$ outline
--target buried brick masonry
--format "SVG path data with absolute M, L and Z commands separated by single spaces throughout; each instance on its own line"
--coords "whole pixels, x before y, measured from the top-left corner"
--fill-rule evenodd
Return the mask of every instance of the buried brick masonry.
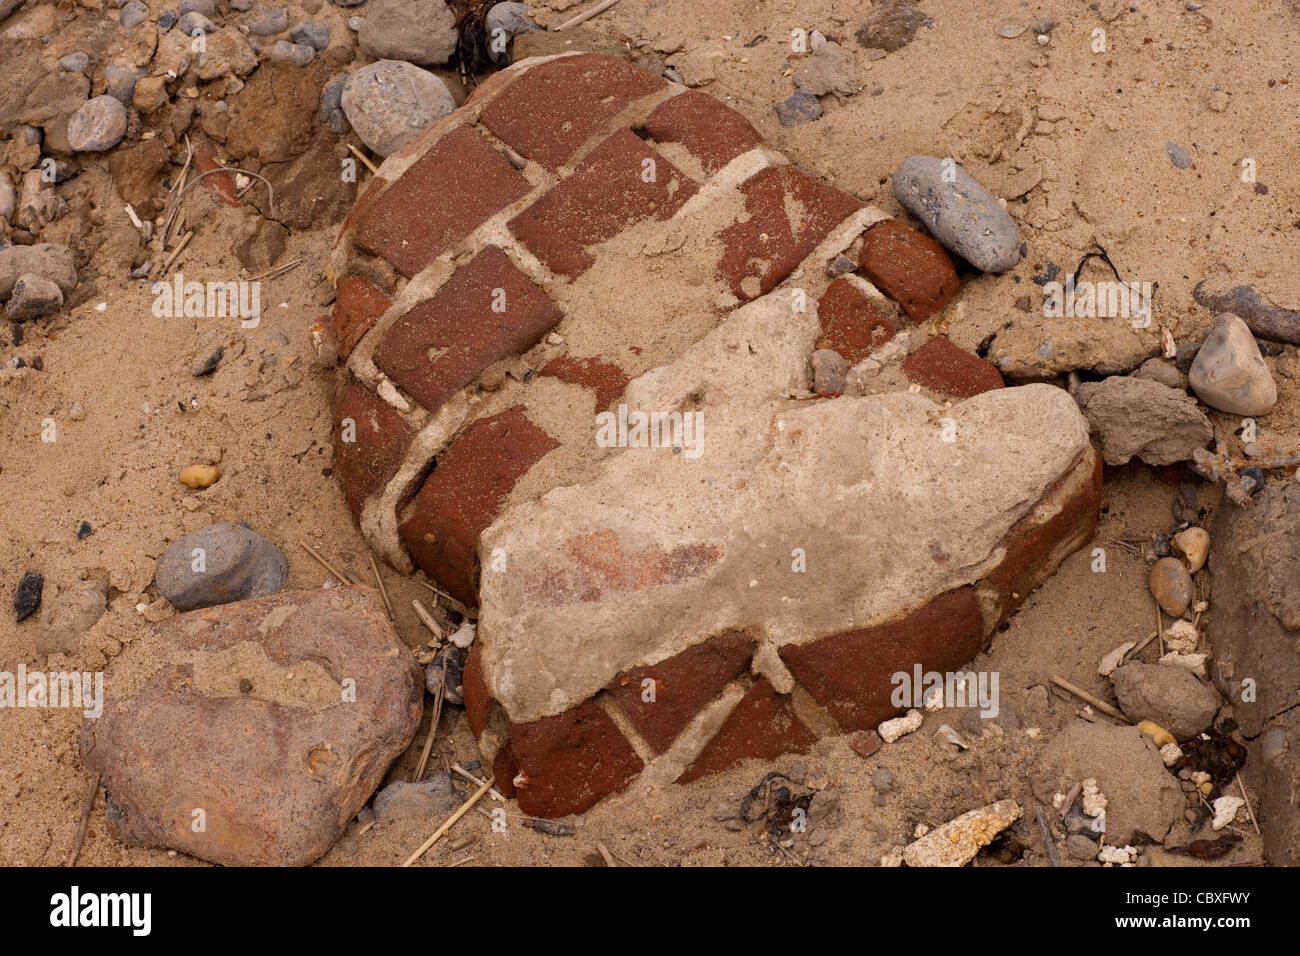
M 337 369 L 335 464 L 349 507 L 370 544 L 400 571 L 422 570 L 469 608 L 485 604 L 463 683 L 468 716 L 498 782 L 530 815 L 553 816 L 580 811 L 638 778 L 688 782 L 746 759 L 806 749 L 821 735 L 867 728 L 892 715 L 889 675 L 919 662 L 928 669 L 954 670 L 979 653 L 998 624 L 1096 528 L 1101 467 L 1085 436 L 999 532 L 977 576 L 862 626 L 827 627 L 784 643 L 745 628 L 698 634 L 672 653 L 649 647 L 599 662 L 581 693 L 558 693 L 541 709 L 510 699 L 510 671 L 526 665 L 493 630 L 508 604 L 492 607 L 482 581 L 485 531 L 557 488 L 596 482 L 620 450 L 595 447 L 595 415 L 618 406 L 642 382 L 690 364 L 704 347 L 762 310 L 785 309 L 772 337 L 800 354 L 799 379 L 814 347 L 838 351 L 852 367 L 852 395 L 911 390 L 926 409 L 984 401 L 1004 384 L 996 368 L 938 335 L 932 320 L 959 292 L 954 263 L 935 241 L 789 164 L 737 113 L 705 93 L 690 91 L 614 57 L 575 54 L 524 61 L 482 83 L 465 105 L 386 160 L 358 197 L 332 256 L 335 309 L 313 329 L 319 350 Z M 504 574 L 542 575 L 521 615 L 543 623 L 569 605 L 598 607 L 607 596 L 672 591 L 707 577 L 727 559 L 726 542 L 643 549 L 599 521 L 606 501 L 593 502 L 592 527 L 575 529 L 555 574 L 526 566 Z M 778 382 L 772 401 L 804 409 L 870 399 L 812 396 L 804 384 Z M 858 257 L 858 273 L 831 280 L 826 264 L 845 251 Z M 601 657 L 602 649 L 575 642 L 569 652 Z M 691 395 L 695 408 L 712 409 L 713 393 Z M 878 373 L 879 386 L 863 385 L 863 369 Z

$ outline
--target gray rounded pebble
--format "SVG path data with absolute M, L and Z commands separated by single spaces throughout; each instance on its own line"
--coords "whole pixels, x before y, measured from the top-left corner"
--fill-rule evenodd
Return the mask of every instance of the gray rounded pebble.
M 89 56 L 84 52 L 78 51 L 62 57 L 59 61 L 59 65 L 62 70 L 66 72 L 77 72 L 84 71 L 89 65 Z
M 299 44 L 284 40 L 278 40 L 272 49 L 271 58 L 272 62 L 289 63 L 302 67 L 309 64 L 315 56 L 316 50 L 311 46 L 304 44 Z
M 1082 834 L 1075 834 L 1067 837 L 1067 852 L 1071 858 L 1082 861 L 1096 860 L 1098 851 L 1098 844 Z
M 213 22 L 201 13 L 195 12 L 182 14 L 180 21 L 181 32 L 188 36 L 192 37 L 199 33 L 206 36 L 216 32 L 217 28 Z
M 183 536 L 168 547 L 158 560 L 154 581 L 159 593 L 178 610 L 185 611 L 270 595 L 283 588 L 287 579 L 287 559 L 281 550 L 243 524 L 219 523 Z
M 358 16 L 353 16 L 348 19 L 348 27 L 355 32 L 359 32 L 364 24 L 364 17 Z
M 917 155 L 904 160 L 893 175 L 892 185 L 895 196 L 907 210 L 924 224 L 935 239 L 982 271 L 1000 273 L 1012 268 L 1020 259 L 1020 238 L 1015 222 L 994 196 L 952 160 Z
M 253 7 L 246 21 L 251 33 L 258 36 L 270 36 L 283 32 L 289 28 L 288 7 L 269 8 L 259 5 Z
M 167 33 L 178 22 L 179 16 L 177 12 L 173 10 L 165 10 L 159 17 L 158 24 L 160 32 Z
M 131 29 L 147 20 L 150 14 L 148 6 L 140 0 L 131 0 L 119 13 L 119 22 L 124 28 Z
M 326 24 L 319 21 L 307 20 L 296 25 L 291 32 L 291 37 L 295 43 L 308 45 L 319 51 L 328 48 L 331 33 L 330 28 Z
M 1192 157 L 1190 151 L 1186 148 L 1172 142 L 1167 142 L 1166 147 L 1167 154 L 1172 164 L 1179 169 L 1189 169 L 1192 163 Z
M 440 78 L 407 62 L 392 60 L 381 60 L 352 72 L 344 87 L 341 99 L 343 111 L 357 134 L 372 151 L 386 157 L 411 140 L 436 119 L 452 112 L 455 106 L 451 93 Z
M 1274 726 L 1262 734 L 1260 740 L 1262 761 L 1267 764 L 1277 760 L 1286 750 L 1288 744 L 1286 730 L 1280 726 Z
M 122 102 L 124 106 L 132 105 L 135 88 L 140 75 L 129 64 L 113 63 L 104 68 L 104 77 L 106 85 L 106 94 Z
M 69 121 L 68 130 L 68 140 L 73 150 L 79 152 L 102 152 L 113 148 L 120 142 L 125 134 L 127 122 L 127 112 L 122 102 L 110 95 L 101 95 L 90 100 L 81 106 Z
M 211 17 L 216 15 L 215 4 L 214 0 L 181 0 L 180 5 L 180 13 L 183 15 L 192 12 L 196 12 L 207 17 Z
M 871 782 L 873 786 L 878 792 L 883 794 L 892 791 L 895 780 L 894 774 L 885 767 L 879 767 L 871 774 Z
M 1233 415 L 1252 416 L 1264 414 L 1276 404 L 1278 396 L 1276 385 L 1253 336 L 1245 322 L 1233 313 L 1220 313 L 1212 330 L 1199 349 L 1189 371 L 1189 382 L 1199 398 L 1211 407 Z
M 506 36 L 513 37 L 538 29 L 538 25 L 528 14 L 526 4 L 518 2 L 503 2 L 492 6 L 484 18 L 484 27 L 489 37 L 499 28 Z
M 447 814 L 455 810 L 462 801 L 455 789 L 451 774 L 438 771 L 418 782 L 399 782 L 388 785 L 377 793 L 372 804 L 376 820 L 384 821 L 416 817 L 424 819 Z

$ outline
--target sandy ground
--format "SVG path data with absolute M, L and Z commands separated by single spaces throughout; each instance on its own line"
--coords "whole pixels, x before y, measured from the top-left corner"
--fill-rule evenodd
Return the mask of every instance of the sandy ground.
M 624 0 L 569 41 L 672 64 L 684 53 L 703 54 L 716 77 L 703 88 L 734 106 L 794 161 L 865 200 L 898 211 L 886 181 L 899 161 L 914 153 L 952 156 L 1000 196 L 1033 182 L 1011 205 L 1029 249 L 1020 266 L 1004 276 L 965 276 L 961 301 L 948 312 L 950 336 L 968 348 L 1018 315 L 1014 307 L 1049 260 L 1069 271 L 1095 238 L 1129 279 L 1158 282 L 1157 317 L 1183 342 L 1211 324 L 1190 294 L 1195 281 L 1215 272 L 1252 282 L 1282 305 L 1300 302 L 1299 146 L 1281 120 L 1297 115 L 1296 67 L 1300 12 L 1292 3 L 1225 0 L 1188 13 L 1180 0 L 1113 4 L 923 1 L 932 22 L 905 48 L 870 62 L 851 36 L 871 9 L 869 3 Z M 147 283 L 100 275 L 72 309 L 30 327 L 22 346 L 0 348 L 0 360 L 40 355 L 44 366 L 0 377 L 0 576 L 6 603 L 25 569 L 45 574 L 45 601 L 80 577 L 106 574 L 112 585 L 110 608 L 72 657 L 52 656 L 48 669 L 99 670 L 171 611 L 150 584 L 156 558 L 175 537 L 216 521 L 247 521 L 290 557 L 290 587 L 318 587 L 328 577 L 297 545 L 305 539 L 354 569 L 366 565 L 366 552 L 333 478 L 325 380 L 311 369 L 307 331 L 331 297 L 322 269 L 334 229 L 292 235 L 283 261 L 302 256 L 305 264 L 264 284 L 262 325 L 245 333 L 204 320 L 155 318 Z M 1001 674 L 1002 714 L 995 720 L 932 714 L 922 730 L 864 760 L 839 737 L 775 764 L 832 810 L 788 849 L 774 850 L 753 829 L 723 820 L 770 768 L 755 761 L 692 785 L 610 799 L 576 820 L 576 836 L 548 836 L 524 828 L 513 804 L 505 834 L 474 813 L 454 830 L 459 852 L 444 843 L 425 858 L 430 865 L 470 856 L 474 864 L 600 864 L 597 842 L 634 864 L 872 864 L 915 831 L 996 799 L 1015 797 L 1025 808 L 1051 799 L 1030 783 L 1043 744 L 1080 706 L 1044 690 L 1053 673 L 1104 696 L 1095 663 L 1106 651 L 1155 629 L 1144 561 L 1114 543 L 1169 531 L 1180 473 L 1134 466 L 1108 470 L 1099 545 L 1108 548 L 1107 572 L 1093 573 L 1089 553 L 1079 552 L 1030 600 L 974 667 Z M 15 709 L 0 716 L 0 864 L 60 865 L 67 857 L 90 780 L 76 754 L 80 713 Z M 822 120 L 789 130 L 779 125 L 772 105 L 792 93 L 789 34 L 796 27 L 819 29 L 857 52 L 862 92 L 838 102 L 827 96 Z M 227 278 L 241 274 L 230 243 L 240 218 L 198 189 L 186 200 L 200 229 L 179 264 L 187 276 Z M 351 828 L 322 865 L 389 865 L 402 860 L 440 821 Z M 106 833 L 102 793 L 93 806 L 82 864 L 201 865 L 165 851 L 123 846 Z M 1264 451 L 1296 452 L 1299 402 L 1290 352 L 1271 363 L 1282 399 L 1259 429 Z M 42 663 L 33 650 L 39 614 L 20 625 L 0 615 L 0 670 Z M 386 570 L 401 635 L 415 648 L 427 639 L 409 601 L 429 592 Z M 446 708 L 434 754 L 464 763 L 478 757 L 461 710 Z M 218 460 L 224 477 L 208 490 L 193 492 L 176 480 L 182 466 Z M 213 377 L 195 379 L 188 370 L 195 355 L 218 340 L 233 346 Z M 994 31 L 1004 21 L 1031 23 L 1046 17 L 1057 22 L 1045 47 L 1031 33 L 1005 40 Z M 1029 813 L 1014 829 L 1029 866 L 1047 863 Z M 427 732 L 428 715 L 414 745 L 392 769 L 393 781 L 411 775 Z M 933 737 L 946 720 L 973 740 L 963 753 Z M 879 797 L 867 779 L 881 765 L 898 778 L 893 793 Z M 1165 153 L 1168 140 L 1192 150 L 1193 167 L 1176 170 Z M 1232 862 L 1258 862 L 1258 844 L 1246 827 Z M 565 46 L 560 36 L 541 36 L 520 45 L 532 53 Z M 1240 179 L 1242 158 L 1252 157 L 1266 194 Z M 1106 29 L 1108 52 L 1091 51 L 1093 28 Z M 46 418 L 57 423 L 56 441 L 41 440 Z M 1019 143 L 1030 109 L 1040 118 Z M 1238 423 L 1219 418 L 1225 437 Z M 75 537 L 83 519 L 95 533 Z

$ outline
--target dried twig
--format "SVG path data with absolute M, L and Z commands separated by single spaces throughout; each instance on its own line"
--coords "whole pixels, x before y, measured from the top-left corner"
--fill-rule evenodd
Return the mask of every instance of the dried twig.
M 355 582 L 343 577 L 343 572 L 339 570 L 327 561 L 304 541 L 297 542 L 302 548 L 305 551 L 318 561 L 322 566 L 339 580 L 339 584 L 351 584 Z
M 369 555 L 369 559 L 371 566 L 381 597 L 391 619 L 395 620 L 395 614 L 384 584 L 376 561 L 372 551 Z
M 419 618 L 439 642 L 445 640 L 445 635 L 440 627 L 425 606 L 417 599 L 412 599 L 412 604 Z
M 1158 637 L 1158 633 L 1153 633 L 1138 643 L 1121 657 L 1120 665 L 1132 659 L 1154 640 Z
M 401 867 L 409 867 L 416 861 L 463 816 L 467 813 L 490 788 L 494 780 L 490 775 L 482 786 L 456 811 L 403 863 Z
M 177 202 L 194 186 L 210 175 L 221 173 L 238 173 L 256 178 L 264 183 L 268 190 L 268 210 L 271 217 L 275 217 L 274 200 L 274 192 L 271 184 L 263 175 L 243 169 L 234 167 L 219 167 L 199 174 L 184 187 Z
M 426 740 L 417 770 L 412 782 L 418 782 L 423 779 L 424 773 L 438 729 L 444 697 L 444 688 L 440 682 L 434 705 L 430 730 Z M 442 680 L 445 683 L 446 675 L 446 654 L 444 653 L 441 666 Z
M 250 277 L 249 281 L 258 281 L 264 279 L 275 278 L 290 271 L 303 263 L 306 260 L 300 257 L 280 266 L 276 267 L 254 276 Z
M 162 265 L 159 273 L 165 275 L 172 264 L 185 248 L 194 234 L 193 229 L 186 232 L 176 247 L 167 258 Z
M 603 12 L 616 4 L 619 0 L 602 0 L 602 1 L 586 11 L 573 17 L 557 26 L 553 28 L 553 32 L 558 32 L 580 24 Z
M 444 599 L 448 606 L 459 613 L 465 618 L 469 620 L 476 620 L 477 614 L 448 593 L 429 583 L 421 580 L 417 582 Z
M 353 145 L 349 143 L 348 148 L 369 170 L 373 174 L 378 174 L 378 168 L 372 162 L 372 161 Z
M 1254 828 L 1258 835 L 1262 835 L 1262 833 L 1252 808 L 1246 789 L 1238 771 L 1236 774 L 1236 779 Z
M 1096 697 L 1077 687 L 1059 676 L 1053 675 L 1050 680 L 1059 687 L 1081 699 L 1092 706 L 1097 710 L 1127 725 L 1134 724 L 1131 720 L 1115 708 Z
M 1035 813 L 1042 837 L 1044 841 L 1049 858 L 1053 867 L 1058 867 L 1061 865 L 1048 824 L 1045 814 L 1041 806 L 1038 806 Z
M 465 779 L 477 785 L 482 785 L 483 781 L 466 770 L 457 763 L 451 767 L 452 771 L 463 777 Z M 490 795 L 495 799 L 504 802 L 505 798 L 496 788 L 491 788 Z
M 70 852 L 67 867 L 74 867 L 79 856 L 87 829 L 89 816 L 101 783 L 101 774 L 96 773 L 83 804 L 80 819 L 73 845 Z
M 596 847 L 604 860 L 607 867 L 614 867 L 616 864 L 611 854 L 602 842 L 597 841 Z

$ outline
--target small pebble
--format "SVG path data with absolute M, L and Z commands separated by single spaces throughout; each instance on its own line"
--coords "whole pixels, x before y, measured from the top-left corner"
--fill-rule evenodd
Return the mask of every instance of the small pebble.
M 1198 397 L 1211 407 L 1230 414 L 1252 417 L 1268 412 L 1277 402 L 1277 390 L 1270 371 L 1249 328 L 1241 318 L 1232 313 L 1224 312 L 1219 315 L 1212 330 L 1204 341 L 1189 370 L 1189 382 Z
M 879 767 L 871 774 L 871 783 L 876 790 L 881 793 L 887 793 L 893 790 L 895 778 L 891 771 L 885 767 Z
M 125 29 L 130 29 L 144 22 L 150 15 L 149 7 L 140 0 L 132 0 L 121 9 L 119 16 L 119 22 Z
M 94 532 L 92 526 L 87 522 L 83 520 L 80 525 L 76 533 L 76 536 L 78 540 L 91 536 Z
M 796 126 L 819 119 L 823 114 L 823 108 L 819 97 L 804 90 L 797 90 L 786 99 L 775 106 L 775 110 L 782 126 L 789 127 Z
M 15 593 L 13 604 L 16 614 L 16 622 L 22 622 L 40 607 L 44 581 L 43 575 L 37 572 L 26 571 L 20 581 Z
M 194 489 L 206 488 L 215 483 L 222 476 L 220 471 L 215 465 L 203 465 L 195 464 L 183 468 L 179 475 L 179 480 L 184 484 Z
M 1239 472 L 1243 484 L 1248 494 L 1253 496 L 1257 494 L 1264 488 L 1266 481 L 1264 473 L 1258 466 L 1248 466 Z
M 316 50 L 310 45 L 294 43 L 284 40 L 278 40 L 273 47 L 271 58 L 272 62 L 289 63 L 302 67 L 308 65 L 315 56 Z
M 84 71 L 89 65 L 89 56 L 84 52 L 79 51 L 66 55 L 59 60 L 59 65 L 61 69 L 67 72 L 77 72 Z
M 831 396 L 842 394 L 849 366 L 847 361 L 838 352 L 828 349 L 818 349 L 812 353 L 813 388 L 814 394 Z
M 1207 558 L 1210 539 L 1208 532 L 1198 527 L 1189 527 L 1173 537 L 1172 542 L 1173 549 L 1185 559 L 1189 573 L 1195 573 L 1203 567 Z
M 1186 148 L 1169 141 L 1166 145 L 1166 151 L 1172 164 L 1179 169 L 1189 169 L 1192 163 L 1192 159 L 1190 151 Z
M 190 370 L 193 376 L 198 377 L 212 373 L 217 367 L 224 353 L 224 348 L 218 345 L 201 354 L 193 363 Z
M 268 8 L 261 6 L 254 6 L 246 22 L 250 32 L 257 36 L 271 36 L 286 31 L 289 26 L 288 7 Z
M 122 102 L 110 95 L 102 95 L 89 100 L 78 109 L 68 123 L 68 140 L 73 150 L 80 152 L 100 152 L 109 150 L 119 144 L 126 132 L 127 114 Z
M 324 23 L 319 21 L 307 20 L 296 25 L 291 32 L 291 37 L 295 43 L 307 45 L 318 51 L 328 48 L 330 37 L 330 28 Z
M 1021 35 L 1026 31 L 1026 27 L 1022 24 L 1012 23 L 1004 23 L 997 28 L 997 35 L 1004 38 L 1015 38 Z
M 1180 617 L 1187 609 L 1192 599 L 1192 582 L 1187 570 L 1180 560 L 1168 556 L 1157 561 L 1150 571 L 1148 583 L 1150 591 L 1158 604 L 1165 613 L 1173 617 Z
M 179 8 L 181 15 L 192 12 L 196 12 L 209 17 L 216 15 L 215 4 L 214 0 L 180 0 Z
M 198 12 L 190 12 L 182 15 L 180 19 L 181 32 L 188 36 L 193 37 L 200 34 L 206 36 L 216 32 L 217 28 L 209 18 Z
M 159 17 L 159 29 L 164 34 L 174 27 L 179 20 L 179 16 L 177 12 L 173 10 L 165 10 Z

